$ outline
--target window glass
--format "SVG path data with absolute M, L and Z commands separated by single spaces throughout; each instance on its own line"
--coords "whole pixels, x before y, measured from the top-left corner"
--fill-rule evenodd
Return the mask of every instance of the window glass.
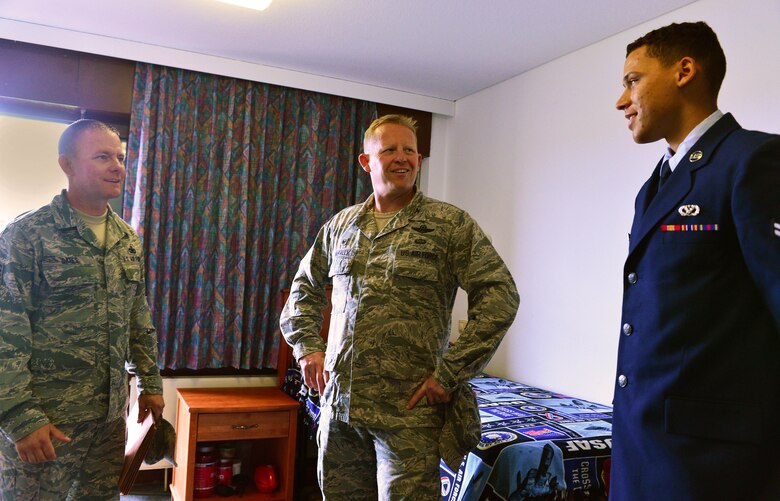
M 57 145 L 60 135 L 68 124 L 20 117 L 0 113 L 0 230 L 21 213 L 38 208 L 49 203 L 54 196 L 67 186 L 67 179 L 57 163 L 58 154 Z

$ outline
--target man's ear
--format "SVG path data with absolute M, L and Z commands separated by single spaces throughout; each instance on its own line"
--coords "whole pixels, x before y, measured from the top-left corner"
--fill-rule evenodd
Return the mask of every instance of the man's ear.
M 369 155 L 365 153 L 361 153 L 358 157 L 358 160 L 360 164 L 364 171 L 369 173 L 371 172 L 370 167 L 370 159 Z
M 58 158 L 58 162 L 61 168 L 67 177 L 71 177 L 74 173 L 74 169 L 72 165 L 71 160 L 66 154 L 61 154 Z
M 693 58 L 686 56 L 681 59 L 677 64 L 678 68 L 677 73 L 677 87 L 683 87 L 689 84 L 694 78 L 698 74 L 699 66 Z

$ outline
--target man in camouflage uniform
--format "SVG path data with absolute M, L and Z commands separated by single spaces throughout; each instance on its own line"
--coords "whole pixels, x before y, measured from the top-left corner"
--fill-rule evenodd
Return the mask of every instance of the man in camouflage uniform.
M 47 206 L 16 219 L 0 234 L 0 447 L 0 500 L 88 500 L 119 499 L 118 480 L 123 460 L 126 409 L 128 400 L 127 367 L 135 370 L 138 380 L 140 410 L 139 421 L 150 411 L 160 417 L 164 405 L 158 366 L 156 337 L 145 296 L 142 248 L 136 233 L 109 208 L 107 202 L 121 193 L 125 176 L 124 155 L 118 132 L 103 123 L 83 119 L 69 126 L 61 135 L 59 163 L 68 178 L 68 187 Z
M 425 197 L 414 185 L 422 155 L 417 153 L 416 124 L 411 118 L 389 114 L 374 121 L 365 134 L 364 153 L 358 157 L 362 168 L 370 174 L 374 193 L 363 203 L 341 211 L 325 224 L 299 267 L 280 321 L 282 331 L 300 365 L 307 385 L 320 391 L 322 411 L 318 433 L 318 477 L 324 497 L 331 500 L 432 500 L 440 498 L 439 458 L 443 457 L 454 469 L 479 436 L 479 422 L 475 398 L 466 383 L 488 362 L 515 316 L 519 300 L 512 276 L 484 233 L 467 213 L 449 204 Z M 456 343 L 448 348 L 452 308 L 458 286 L 469 295 L 468 324 Z M 319 335 L 326 298 L 324 286 L 330 277 L 333 283 L 331 320 L 327 348 Z

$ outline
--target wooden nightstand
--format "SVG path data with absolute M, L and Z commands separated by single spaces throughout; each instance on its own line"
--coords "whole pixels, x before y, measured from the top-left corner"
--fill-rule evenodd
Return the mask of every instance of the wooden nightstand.
M 250 478 L 250 485 L 240 500 L 253 501 L 293 501 L 293 491 L 298 402 L 275 387 L 194 388 L 177 390 L 177 439 L 175 459 L 178 465 L 174 470 L 171 486 L 172 498 L 177 501 L 189 501 L 193 499 L 195 461 L 197 443 L 209 442 L 216 444 L 228 441 L 236 441 L 236 445 L 245 444 L 251 452 L 248 464 L 242 464 L 242 472 Z M 254 467 L 261 464 L 272 464 L 276 466 L 279 485 L 275 492 L 268 494 L 258 493 L 252 482 Z M 196 499 L 234 499 L 216 496 Z

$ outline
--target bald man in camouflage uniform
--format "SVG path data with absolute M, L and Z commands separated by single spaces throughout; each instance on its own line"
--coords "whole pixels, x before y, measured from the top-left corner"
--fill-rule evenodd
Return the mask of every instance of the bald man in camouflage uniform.
M 68 187 L 47 206 L 18 218 L 0 234 L 0 467 L 0 500 L 90 500 L 119 499 L 118 480 L 123 460 L 128 389 L 126 364 L 137 372 L 142 413 L 137 420 L 150 411 L 159 417 L 163 408 L 161 381 L 156 363 L 157 341 L 145 295 L 142 249 L 138 236 L 106 205 L 109 199 L 119 195 L 124 181 L 124 155 L 117 131 L 99 122 L 84 119 L 69 126 L 61 137 L 59 164 L 68 177 Z
M 377 119 L 366 132 L 360 164 L 371 176 L 374 193 L 363 203 L 343 210 L 324 225 L 301 263 L 280 321 L 282 331 L 301 367 L 307 385 L 320 391 L 322 411 L 318 433 L 318 477 L 325 499 L 337 501 L 380 500 L 434 500 L 440 498 L 439 458 L 443 458 L 455 469 L 463 456 L 479 439 L 479 420 L 475 397 L 466 383 L 486 365 L 515 317 L 519 300 L 512 276 L 486 236 L 470 215 L 454 206 L 425 197 L 414 188 L 421 158 L 417 152 L 416 123 L 405 116 L 390 115 Z M 469 294 L 468 324 L 456 343 L 448 348 L 453 301 L 459 286 Z M 329 278 L 333 281 L 331 320 L 327 348 L 319 334 L 326 297 L 324 287 Z

